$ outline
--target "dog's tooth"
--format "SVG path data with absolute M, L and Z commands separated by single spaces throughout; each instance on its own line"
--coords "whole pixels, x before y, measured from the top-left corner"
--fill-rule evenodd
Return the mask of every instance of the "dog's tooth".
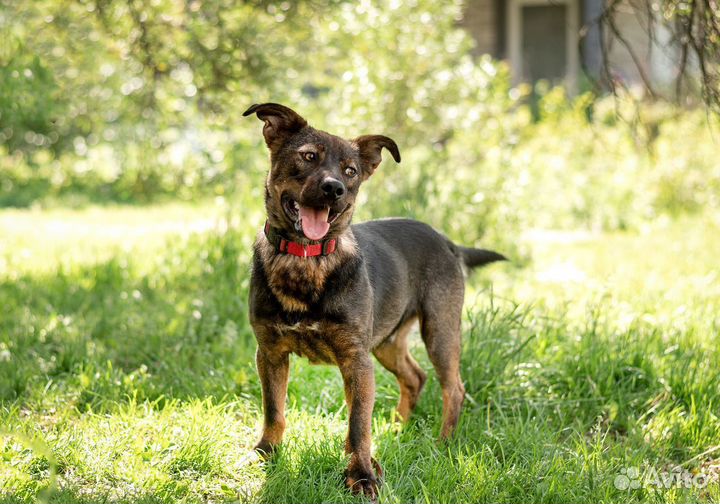
M 301 220 L 299 219 L 294 222 L 294 226 L 296 231 L 300 232 L 302 231 L 302 227 Z
M 300 208 L 298 202 L 296 201 L 293 202 L 295 210 L 298 210 L 298 212 Z

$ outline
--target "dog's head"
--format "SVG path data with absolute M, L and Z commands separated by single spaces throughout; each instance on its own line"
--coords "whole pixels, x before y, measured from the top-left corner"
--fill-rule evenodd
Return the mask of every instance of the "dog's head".
M 272 226 L 284 231 L 289 238 L 301 241 L 317 241 L 340 234 L 350 223 L 357 194 L 361 183 L 371 176 L 381 161 L 381 149 L 387 148 L 397 163 L 401 160 L 397 144 L 390 138 L 379 135 L 367 135 L 347 140 L 313 128 L 298 114 L 289 108 L 279 104 L 267 103 L 252 106 L 242 115 L 247 116 L 254 113 L 264 122 L 263 134 L 271 155 L 271 168 L 267 179 L 265 196 L 268 219 Z

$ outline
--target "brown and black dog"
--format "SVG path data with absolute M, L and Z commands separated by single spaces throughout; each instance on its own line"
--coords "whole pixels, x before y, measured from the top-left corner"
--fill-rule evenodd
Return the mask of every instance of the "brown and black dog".
M 459 370 L 461 346 L 461 315 L 464 293 L 464 267 L 471 268 L 506 258 L 494 252 L 457 246 L 426 224 L 406 219 L 388 219 L 350 225 L 359 186 L 371 176 L 381 162 L 381 149 L 386 148 L 398 163 L 401 155 L 393 139 L 375 134 L 347 140 L 313 128 L 293 110 L 275 103 L 252 105 L 243 115 L 256 114 L 264 123 L 263 134 L 270 153 L 271 164 L 265 187 L 267 223 L 255 242 L 250 294 L 250 319 L 258 344 L 256 360 L 263 393 L 264 428 L 256 450 L 269 455 L 281 441 L 285 425 L 284 413 L 291 352 L 308 358 L 311 362 L 337 364 L 343 377 L 350 424 L 344 448 L 351 458 L 344 479 L 349 488 L 375 499 L 381 468 L 371 456 L 371 422 L 375 391 L 372 355 L 397 378 L 400 386 L 399 416 L 406 420 L 414 408 L 427 376 L 408 351 L 407 338 L 412 324 L 419 319 L 421 335 L 442 387 L 443 411 L 441 438 L 448 438 L 456 427 L 465 393 Z

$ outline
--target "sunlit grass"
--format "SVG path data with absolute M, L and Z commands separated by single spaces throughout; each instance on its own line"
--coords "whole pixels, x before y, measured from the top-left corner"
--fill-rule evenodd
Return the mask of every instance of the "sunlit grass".
M 662 221 L 637 233 L 594 233 L 583 231 L 530 230 L 518 238 L 519 249 L 527 251 L 531 259 L 520 271 L 505 275 L 506 270 L 496 268 L 488 275 L 497 296 L 525 304 L 566 311 L 576 318 L 584 316 L 590 308 L 614 308 L 613 319 L 616 324 L 626 326 L 635 319 L 664 325 L 677 324 L 680 328 L 689 318 L 711 326 L 720 307 L 720 268 L 716 259 L 720 254 L 720 214 L 707 213 L 674 221 Z M 475 295 L 477 287 L 486 287 L 490 282 L 470 286 L 471 297 Z
M 23 210 L 5 209 L 0 212 L 0 277 L 26 272 L 52 271 L 59 266 L 73 266 L 106 260 L 118 254 L 153 252 L 164 247 L 169 236 L 183 236 L 212 229 L 226 216 L 227 205 L 220 199 L 195 205 L 181 204 L 169 204 L 144 207 L 118 206 L 91 207 L 80 211 L 61 208 L 49 210 Z
M 243 459 L 255 440 L 260 416 L 260 393 L 252 361 L 254 345 L 246 314 L 250 245 L 262 217 L 258 214 L 238 223 L 239 210 L 210 202 L 196 206 L 0 212 L 4 264 L 0 270 L 0 501 L 163 502 L 358 502 L 341 488 L 347 415 L 338 370 L 292 359 L 287 441 L 275 460 L 263 465 Z M 394 379 L 378 366 L 374 437 L 375 452 L 386 472 L 381 502 L 505 502 L 718 501 L 720 494 L 717 481 L 704 488 L 643 488 L 619 491 L 612 483 L 623 467 L 684 467 L 692 471 L 708 470 L 720 461 L 720 393 L 718 387 L 720 352 L 720 226 L 715 215 L 703 215 L 653 226 L 637 234 L 599 234 L 532 231 L 518 238 L 519 249 L 528 251 L 531 261 L 524 267 L 494 265 L 470 278 L 462 369 L 468 395 L 457 438 L 446 446 L 435 443 L 440 421 L 440 388 L 432 373 L 413 421 L 400 429 L 391 419 L 398 394 Z M 412 351 L 424 368 L 432 369 L 416 335 Z

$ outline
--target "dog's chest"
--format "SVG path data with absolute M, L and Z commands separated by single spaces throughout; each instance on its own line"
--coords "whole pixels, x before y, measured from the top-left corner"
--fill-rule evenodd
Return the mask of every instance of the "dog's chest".
M 308 310 L 309 305 L 317 302 L 324 290 L 326 278 L 331 270 L 335 265 L 333 259 L 323 258 L 319 259 L 315 258 L 305 259 L 292 256 L 277 256 L 267 263 L 266 268 L 269 287 L 285 310 L 303 312 Z
M 280 323 L 276 324 L 275 328 L 277 332 L 280 345 L 286 348 L 291 352 L 306 358 L 312 363 L 332 363 L 337 364 L 337 350 L 332 343 L 332 339 L 334 335 L 331 329 L 324 324 L 316 321 L 314 322 L 298 322 L 292 325 Z

